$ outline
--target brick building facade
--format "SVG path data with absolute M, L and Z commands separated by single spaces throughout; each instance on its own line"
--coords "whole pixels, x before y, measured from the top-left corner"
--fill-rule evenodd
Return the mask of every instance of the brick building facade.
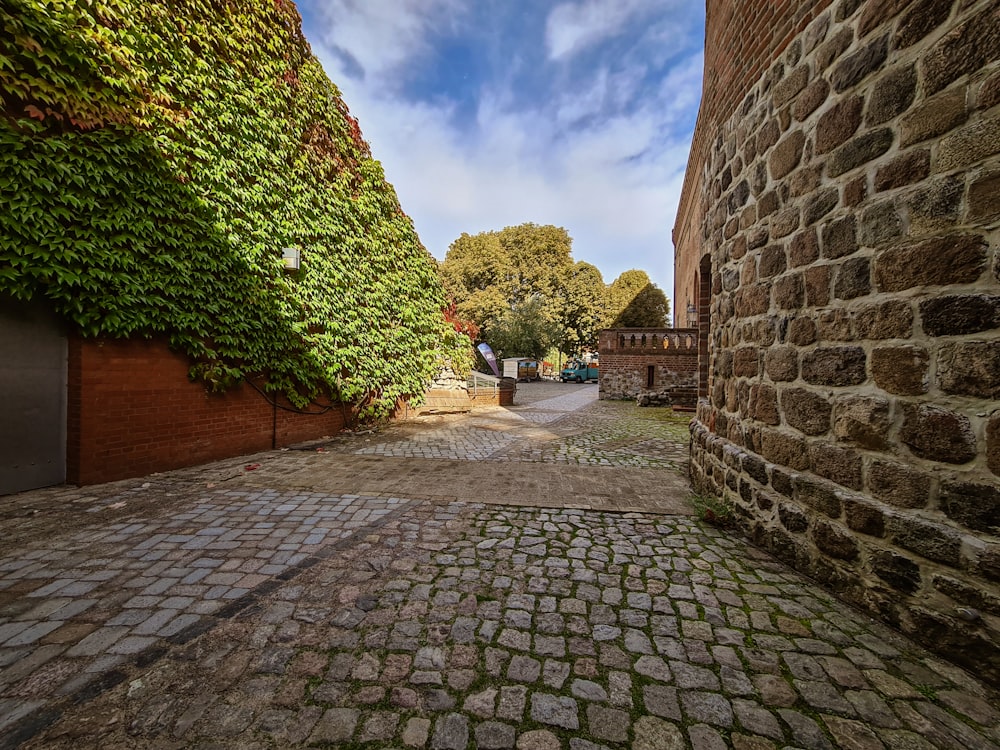
M 677 408 L 689 408 L 694 406 L 697 394 L 698 344 L 698 329 L 685 329 L 618 328 L 601 330 L 599 337 L 599 399 L 632 399 L 643 393 L 666 393 Z
M 692 431 L 692 481 L 698 490 L 726 496 L 742 528 L 753 540 L 919 640 L 1000 685 L 1000 199 L 1000 8 L 994 0 L 793 0 L 786 2 L 708 0 L 705 89 L 674 234 L 676 310 L 696 309 L 702 343 L 700 400 Z

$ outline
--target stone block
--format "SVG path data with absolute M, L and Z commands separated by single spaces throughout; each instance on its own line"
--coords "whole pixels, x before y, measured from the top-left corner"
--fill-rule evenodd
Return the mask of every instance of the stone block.
M 797 267 L 810 264 L 819 258 L 819 245 L 815 228 L 810 227 L 794 235 L 789 242 L 789 259 L 791 267 Z
M 918 182 L 926 178 L 930 172 L 930 151 L 925 149 L 913 149 L 899 155 L 877 170 L 874 181 L 874 187 L 877 192 L 893 189 Z
M 988 243 L 979 235 L 954 234 L 914 243 L 908 243 L 884 250 L 876 256 L 874 277 L 879 291 L 898 292 L 918 286 L 942 286 L 971 283 L 977 280 L 986 268 Z
M 868 258 L 852 258 L 843 263 L 838 270 L 836 283 L 834 289 L 835 297 L 839 299 L 854 299 L 871 293 L 870 272 L 870 262 Z
M 931 496 L 931 476 L 913 467 L 891 461 L 876 460 L 868 468 L 868 490 L 874 497 L 900 508 L 926 508 Z
M 926 334 L 933 336 L 962 335 L 980 332 L 1000 327 L 1000 296 L 983 294 L 964 294 L 929 298 L 920 302 L 919 307 L 923 329 Z
M 757 279 L 757 266 L 758 256 L 748 256 L 744 259 L 743 263 L 739 265 L 740 273 L 740 284 L 748 286 L 752 285 Z
M 872 376 L 879 387 L 890 393 L 898 395 L 919 395 L 927 392 L 929 385 L 929 354 L 923 347 L 911 345 L 890 347 L 879 347 L 872 350 L 871 357 Z
M 773 215 L 770 226 L 770 234 L 773 239 L 779 239 L 787 236 L 799 228 L 801 219 L 798 207 L 790 207 Z
M 779 244 L 766 246 L 761 252 L 760 261 L 758 267 L 758 276 L 762 279 L 770 278 L 781 273 L 786 269 L 787 263 L 784 247 Z
M 738 260 L 744 257 L 747 251 L 747 240 L 746 235 L 741 234 L 734 239 L 732 243 L 729 255 L 732 260 Z
M 763 154 L 777 142 L 780 136 L 780 128 L 776 119 L 772 118 L 765 123 L 760 129 L 757 134 L 756 143 L 756 150 L 757 154 Z
M 988 545 L 980 557 L 978 570 L 985 578 L 995 581 L 1000 581 L 1000 545 Z
M 787 188 L 787 198 L 792 199 L 811 194 L 818 189 L 821 181 L 821 165 L 807 165 L 797 170 L 788 176 L 784 181 L 783 187 Z
M 891 425 L 890 406 L 889 400 L 881 396 L 849 395 L 837 399 L 832 408 L 834 436 L 840 441 L 851 442 L 863 448 L 879 451 L 884 450 L 888 447 L 888 433 Z
M 851 321 L 849 312 L 841 307 L 822 311 L 817 320 L 817 338 L 828 342 L 853 340 L 853 335 L 851 331 Z
M 925 181 L 910 193 L 905 194 L 902 201 L 908 210 L 910 222 L 908 234 L 914 237 L 943 234 L 952 231 L 958 220 L 961 210 L 964 191 L 964 179 L 960 174 Z
M 815 131 L 815 153 L 824 154 L 829 152 L 846 141 L 856 133 L 861 124 L 864 99 L 858 95 L 841 99 L 821 115 L 817 123 Z
M 855 218 L 852 213 L 841 218 L 824 225 L 822 232 L 822 249 L 824 258 L 835 259 L 857 252 L 858 248 Z
M 1000 103 L 1000 71 L 986 80 L 982 85 L 979 92 L 977 104 L 978 108 L 984 110 L 989 109 Z
M 791 344 L 798 346 L 807 346 L 813 343 L 817 340 L 817 329 L 815 323 L 812 318 L 806 317 L 799 317 L 792 320 L 789 324 L 786 337 L 786 341 Z
M 841 146 L 832 152 L 827 162 L 827 175 L 832 178 L 837 177 L 851 170 L 868 163 L 887 152 L 891 148 L 893 141 L 893 130 L 889 128 L 882 128 L 861 134 Z
M 753 453 L 747 453 L 743 455 L 742 467 L 744 472 L 749 476 L 761 484 L 768 485 L 768 479 L 765 462 L 760 457 Z
M 930 404 L 905 404 L 904 409 L 904 419 L 899 438 L 916 456 L 929 460 L 952 464 L 964 464 L 974 459 L 977 453 L 975 436 L 969 419 L 964 415 Z
M 794 70 L 777 83 L 772 92 L 772 99 L 775 109 L 779 109 L 792 100 L 805 87 L 809 80 L 809 69 L 808 65 L 802 65 Z
M 839 204 L 839 192 L 837 188 L 831 187 L 818 192 L 808 199 L 804 208 L 802 218 L 804 226 L 808 227 L 816 223 L 821 219 L 832 211 Z
M 880 77 L 874 84 L 868 100 L 868 109 L 865 120 L 867 126 L 876 126 L 889 121 L 903 113 L 912 105 L 916 94 L 917 74 L 913 64 L 898 67 Z
M 794 488 L 794 498 L 796 502 L 814 509 L 834 519 L 839 518 L 842 512 L 842 502 L 830 485 L 826 482 L 806 476 L 798 476 L 793 480 Z
M 806 441 L 802 438 L 774 430 L 765 429 L 760 432 L 761 454 L 767 461 L 796 470 L 805 470 L 809 468 L 809 459 Z
M 950 30 L 923 55 L 921 66 L 924 79 L 924 86 L 928 93 L 934 93 L 944 88 L 962 76 L 980 70 L 988 63 L 1000 57 L 1000 9 L 988 2 L 984 10 L 960 25 Z
M 733 372 L 736 377 L 755 377 L 759 374 L 760 360 L 760 350 L 756 347 L 741 347 L 735 350 Z
M 888 550 L 880 550 L 871 555 L 871 567 L 874 574 L 897 590 L 907 594 L 913 594 L 919 589 L 922 583 L 920 568 L 918 564 L 909 558 L 894 551 Z
M 769 159 L 769 167 L 772 178 L 777 180 L 783 178 L 796 168 L 801 160 L 805 141 L 805 136 L 801 130 L 795 130 L 779 142 L 773 150 Z
M 791 475 L 788 471 L 776 466 L 771 469 L 771 485 L 773 489 L 786 497 L 791 497 L 793 493 L 793 488 Z
M 735 294 L 735 314 L 741 317 L 749 317 L 762 314 L 767 312 L 770 304 L 770 284 L 754 284 L 750 286 L 741 287 Z
M 990 471 L 995 475 L 1000 476 L 1000 411 L 995 411 L 990 417 L 987 423 L 986 430 L 986 451 L 987 465 Z
M 861 216 L 861 223 L 859 229 L 859 241 L 862 246 L 876 248 L 896 239 L 902 235 L 904 227 L 903 220 L 898 208 L 893 201 L 884 201 L 865 209 Z
M 850 346 L 841 347 L 821 347 L 807 353 L 802 357 L 802 378 L 813 385 L 836 386 L 857 385 L 866 381 L 866 356 L 862 347 Z
M 817 50 L 815 59 L 818 72 L 822 72 L 827 68 L 845 52 L 851 45 L 853 41 L 853 32 L 849 27 L 843 26 L 826 42 L 821 45 Z
M 995 400 L 1000 399 L 1000 339 L 989 341 L 962 342 L 944 345 L 939 350 L 937 373 L 939 386 L 945 393 Z
M 885 517 L 882 511 L 873 504 L 865 499 L 857 497 L 844 497 L 843 502 L 845 520 L 849 528 L 869 536 L 881 538 L 885 536 Z
M 836 559 L 852 561 L 858 558 L 860 553 L 860 548 L 853 535 L 838 525 L 819 519 L 812 528 L 812 538 L 821 552 Z
M 799 367 L 797 350 L 793 347 L 781 346 L 768 349 L 765 356 L 765 370 L 767 374 L 773 381 L 782 382 L 795 380 L 798 376 Z
M 1000 533 L 1000 486 L 994 483 L 986 484 L 969 481 L 947 481 L 942 483 L 939 500 L 942 508 L 948 517 L 971 529 L 994 534 Z
M 750 397 L 750 413 L 753 418 L 766 424 L 773 425 L 780 425 L 780 416 L 778 410 L 778 402 L 776 390 L 773 386 L 764 384 L 756 384 L 751 386 Z M 764 480 L 766 484 L 766 474 Z
M 793 533 L 800 533 L 804 531 L 808 528 L 808 517 L 801 509 L 795 506 L 786 504 L 780 504 L 778 511 L 779 519 L 783 526 L 789 531 Z
M 891 300 L 883 303 L 862 308 L 854 314 L 854 333 L 860 339 L 880 339 L 909 338 L 913 330 L 913 311 L 908 303 L 902 300 Z
M 860 490 L 863 486 L 862 479 L 862 461 L 860 456 L 856 451 L 830 444 L 821 442 L 810 445 L 810 460 L 814 472 L 818 475 L 850 489 Z
M 752 250 L 760 248 L 767 244 L 769 234 L 766 227 L 757 227 L 749 232 L 747 236 L 747 244 L 748 250 Z
M 800 272 L 779 277 L 774 283 L 773 296 L 775 305 L 779 308 L 785 310 L 796 310 L 802 307 L 805 299 L 803 276 Z
M 804 278 L 806 298 L 806 305 L 820 307 L 826 305 L 830 298 L 830 280 L 831 274 L 829 266 L 813 266 L 806 269 L 804 273 Z
M 835 67 L 830 76 L 830 82 L 834 90 L 839 93 L 859 83 L 866 77 L 880 68 L 886 60 L 888 53 L 888 34 L 872 41 L 863 48 L 854 53 L 847 56 Z
M 825 78 L 817 78 L 805 87 L 799 94 L 792 107 L 792 116 L 799 121 L 804 120 L 824 103 L 829 95 L 830 87 Z
M 917 0 L 908 7 L 899 20 L 892 44 L 893 50 L 901 50 L 913 45 L 924 38 L 932 31 L 942 24 L 948 18 L 951 8 L 948 3 L 937 0 Z
M 832 410 L 832 406 L 828 400 L 820 394 L 813 391 L 801 388 L 786 388 L 781 391 L 780 397 L 781 411 L 786 424 L 808 435 L 820 435 L 826 433 L 830 427 L 830 417 Z
M 893 17 L 905 7 L 908 0 L 883 0 L 879 3 L 866 3 L 863 11 L 858 20 L 858 29 L 859 37 L 863 38 Z
M 980 177 L 974 180 L 969 187 L 967 216 L 971 221 L 992 222 L 1000 218 L 1000 172 L 995 172 Z
M 868 192 L 867 179 L 865 175 L 860 175 L 846 184 L 843 188 L 843 197 L 842 201 L 844 206 L 852 208 L 856 207 L 864 201 L 868 196 Z
M 937 161 L 935 167 L 937 171 L 942 172 L 967 168 L 983 160 L 1000 152 L 1000 116 L 980 121 L 944 137 L 939 144 Z
M 910 515 L 894 516 L 888 519 L 888 529 L 891 539 L 898 545 L 927 559 L 958 567 L 961 559 L 961 535 L 954 529 Z

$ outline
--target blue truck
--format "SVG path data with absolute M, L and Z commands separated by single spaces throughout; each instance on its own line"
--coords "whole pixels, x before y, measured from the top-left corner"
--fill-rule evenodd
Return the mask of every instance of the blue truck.
M 585 363 L 585 362 L 574 361 L 569 363 L 560 373 L 560 380 L 563 382 L 574 382 L 581 383 L 592 380 L 597 381 L 599 377 L 598 362 Z

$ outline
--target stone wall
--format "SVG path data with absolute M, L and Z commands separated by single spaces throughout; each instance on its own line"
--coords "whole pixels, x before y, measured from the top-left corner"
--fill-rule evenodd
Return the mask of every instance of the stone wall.
M 677 222 L 677 289 L 695 291 L 700 263 L 710 263 L 711 291 L 695 302 L 708 340 L 708 378 L 692 429 L 692 480 L 698 490 L 726 496 L 749 536 L 843 595 L 995 683 L 1000 682 L 1000 202 L 1000 8 L 994 0 L 782 2 L 789 32 L 736 58 L 719 43 L 728 35 L 744 32 L 771 3 L 709 0 L 705 94 Z M 717 79 L 746 84 L 716 93 Z M 748 15 L 746 25 L 731 16 L 735 6 Z
M 697 353 L 698 329 L 617 328 L 601 330 L 599 338 L 599 398 L 611 400 L 632 399 L 647 391 L 669 394 L 674 405 L 681 407 L 693 406 L 696 399 L 698 358 Z

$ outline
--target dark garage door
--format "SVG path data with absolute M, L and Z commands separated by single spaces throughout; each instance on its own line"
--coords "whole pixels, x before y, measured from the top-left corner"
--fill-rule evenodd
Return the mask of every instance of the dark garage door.
M 67 342 L 58 320 L 43 304 L 19 302 L 0 296 L 0 495 L 60 483 L 65 480 Z

